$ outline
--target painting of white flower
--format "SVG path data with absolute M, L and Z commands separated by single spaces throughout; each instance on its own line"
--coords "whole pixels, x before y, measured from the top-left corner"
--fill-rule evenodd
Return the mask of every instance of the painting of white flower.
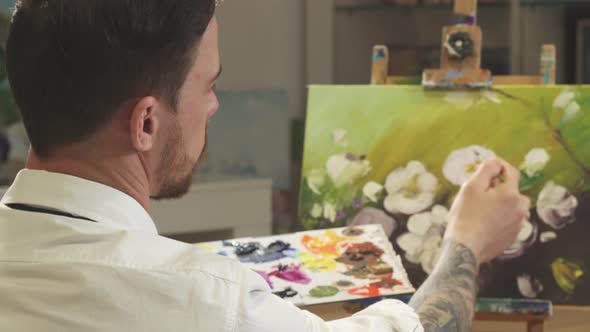
M 538 228 L 536 223 L 532 223 L 527 219 L 523 224 L 515 242 L 509 249 L 502 253 L 498 258 L 502 260 L 513 259 L 522 256 L 528 248 L 530 248 L 536 241 L 538 233 Z
M 543 148 L 535 148 L 530 150 L 525 157 L 524 161 L 520 168 L 527 176 L 532 177 L 534 176 L 543 170 L 549 161 L 550 157 L 547 151 Z
M 310 189 L 316 194 L 321 194 L 321 188 L 325 183 L 325 171 L 319 169 L 315 169 L 311 171 L 307 177 L 307 184 Z
M 370 172 L 371 168 L 370 162 L 368 160 L 359 158 L 351 154 L 338 154 L 332 156 L 327 160 L 326 165 L 327 174 L 337 188 L 347 185 L 351 185 L 365 176 Z
M 486 161 L 498 158 L 517 168 L 518 188 L 521 194 L 529 198 L 532 206 L 517 237 L 511 245 L 492 261 L 482 264 L 478 279 L 481 297 L 518 299 L 542 297 L 556 304 L 590 305 L 590 279 L 578 278 L 577 274 L 590 274 L 590 255 L 586 255 L 590 228 L 590 86 L 500 86 L 486 90 L 427 91 L 419 87 L 389 85 L 378 89 L 370 86 L 333 86 L 311 87 L 306 123 L 299 211 L 301 223 L 307 230 L 380 223 L 386 231 L 406 266 L 410 278 L 417 287 L 425 281 L 439 258 L 445 231 L 451 221 L 449 210 L 465 185 Z M 489 183 L 493 190 L 506 187 L 509 174 L 502 174 Z
M 369 181 L 363 188 L 363 192 L 364 196 L 368 198 L 370 201 L 375 203 L 379 200 L 379 196 L 380 196 L 384 189 L 384 186 L 376 182 L 372 181 Z
M 334 222 L 336 221 L 337 214 L 336 207 L 332 204 L 328 202 L 325 202 L 323 208 L 323 217 L 333 223 Z
M 338 146 L 345 147 L 350 143 L 346 140 L 346 137 L 348 133 L 345 129 L 339 128 L 337 128 L 332 131 L 332 139 L 334 144 Z
M 444 227 L 440 223 L 448 218 L 448 211 L 446 207 L 437 205 L 429 212 L 416 214 L 410 217 L 407 224 L 408 231 L 397 238 L 396 242 L 401 249 L 405 252 L 405 257 L 408 261 L 420 265 L 425 273 L 431 273 L 440 255 L 444 231 Z
M 548 181 L 539 195 L 537 202 L 537 212 L 542 221 L 546 224 L 557 230 L 562 229 L 575 221 L 575 213 L 578 206 L 578 201 L 576 197 L 570 194 L 566 188 L 556 184 L 552 181 Z
M 425 210 L 432 206 L 434 202 L 439 183 L 437 178 L 433 174 L 428 172 L 425 166 L 420 161 L 411 161 L 404 167 L 400 167 L 391 172 L 386 178 L 385 187 L 388 194 L 384 201 L 384 208 L 389 212 L 393 214 L 399 213 L 408 215 L 417 213 Z
M 575 89 L 567 88 L 560 93 L 555 99 L 553 103 L 553 108 L 558 109 L 563 111 L 562 116 L 561 123 L 565 123 L 571 121 L 579 112 L 581 110 L 581 106 L 576 102 L 576 98 L 578 98 L 579 94 Z
M 494 152 L 482 146 L 476 145 L 472 145 L 467 147 L 454 151 L 448 157 L 443 166 L 443 174 L 448 181 L 455 185 L 460 186 L 466 182 L 475 172 L 480 164 L 487 160 L 493 159 L 497 156 Z

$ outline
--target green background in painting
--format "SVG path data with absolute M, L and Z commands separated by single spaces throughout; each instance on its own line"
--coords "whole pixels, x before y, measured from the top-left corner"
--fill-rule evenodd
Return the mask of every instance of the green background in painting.
M 525 273 L 535 276 L 543 283 L 545 290 L 541 295 L 558 303 L 590 304 L 590 246 L 586 245 L 590 227 L 590 198 L 588 194 L 590 175 L 590 86 L 565 87 L 517 86 L 496 87 L 493 91 L 473 91 L 469 92 L 425 90 L 418 86 L 315 86 L 310 89 L 305 139 L 300 214 L 304 227 L 311 228 L 342 226 L 360 210 L 351 206 L 354 199 L 362 196 L 362 188 L 369 180 L 383 184 L 389 172 L 414 160 L 422 162 L 439 180 L 436 203 L 449 207 L 459 188 L 446 180 L 442 173 L 442 165 L 453 151 L 475 144 L 485 146 L 514 165 L 520 165 L 529 150 L 539 147 L 544 148 L 552 157 L 539 178 L 526 192 L 534 203 L 544 184 L 550 180 L 564 186 L 578 198 L 577 221 L 557 233 L 557 240 L 542 245 L 538 240 L 521 258 L 486 265 L 481 279 L 486 279 L 481 294 L 485 296 L 521 298 L 516 285 L 516 276 Z M 307 184 L 307 177 L 312 170 L 325 170 L 329 156 L 345 153 L 364 156 L 372 165 L 372 171 L 365 177 L 348 186 L 337 188 L 329 182 L 320 194 L 313 193 Z M 557 287 L 549 265 L 560 256 L 584 267 L 586 273 L 573 295 L 566 294 Z M 565 122 L 563 109 L 553 106 L 555 98 L 567 88 L 576 90 L 575 102 L 582 108 L 571 120 Z M 310 212 L 315 203 L 334 204 L 342 218 L 331 224 L 321 217 L 313 218 Z M 405 262 L 413 282 L 418 286 L 426 276 L 419 267 Z M 350 143 L 344 147 L 334 143 L 332 136 L 334 129 L 344 129 L 347 133 L 345 140 Z M 407 231 L 407 216 L 395 216 L 399 226 L 392 239 Z M 541 222 L 533 209 L 532 219 L 539 226 L 539 233 L 554 230 Z

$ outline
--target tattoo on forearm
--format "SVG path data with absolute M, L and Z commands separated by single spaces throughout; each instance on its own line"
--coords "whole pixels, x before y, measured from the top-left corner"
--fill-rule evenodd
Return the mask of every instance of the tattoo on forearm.
M 443 246 L 443 250 L 437 267 L 412 298 L 410 304 L 417 312 L 426 332 L 441 331 L 470 331 L 474 312 L 474 304 L 477 293 L 477 285 L 476 281 L 477 271 L 477 262 L 471 250 L 461 244 L 448 240 Z

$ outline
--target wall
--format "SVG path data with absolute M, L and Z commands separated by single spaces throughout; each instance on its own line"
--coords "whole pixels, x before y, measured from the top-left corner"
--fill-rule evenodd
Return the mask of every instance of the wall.
M 567 27 L 566 16 L 566 10 L 560 6 L 525 6 L 521 8 L 521 63 L 520 72 L 524 74 L 534 74 L 538 72 L 539 68 L 539 55 L 541 44 L 555 44 L 557 49 L 557 83 L 565 82 L 566 76 L 566 67 L 565 63 L 567 59 L 566 40 Z
M 305 92 L 304 75 L 304 2 L 289 0 L 250 0 L 246 1 L 235 0 L 224 2 L 218 9 L 218 13 L 220 36 L 220 46 L 223 68 L 223 74 L 219 82 L 220 89 L 281 88 L 285 88 L 289 96 L 289 108 L 291 116 L 299 116 L 303 114 L 305 108 L 304 103 Z
M 13 8 L 14 6 L 14 0 L 0 0 L 0 9 L 4 10 L 8 10 Z

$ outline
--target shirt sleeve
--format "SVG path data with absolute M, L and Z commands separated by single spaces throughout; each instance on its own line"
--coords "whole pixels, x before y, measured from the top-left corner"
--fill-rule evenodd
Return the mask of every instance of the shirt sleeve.
M 412 308 L 397 300 L 387 300 L 381 301 L 347 318 L 326 322 L 319 317 L 307 311 L 303 310 L 273 294 L 268 285 L 260 276 L 253 272 L 246 274 L 238 303 L 237 314 L 237 331 L 244 332 L 268 332 L 272 331 L 293 332 L 389 332 L 423 332 L 418 316 Z

